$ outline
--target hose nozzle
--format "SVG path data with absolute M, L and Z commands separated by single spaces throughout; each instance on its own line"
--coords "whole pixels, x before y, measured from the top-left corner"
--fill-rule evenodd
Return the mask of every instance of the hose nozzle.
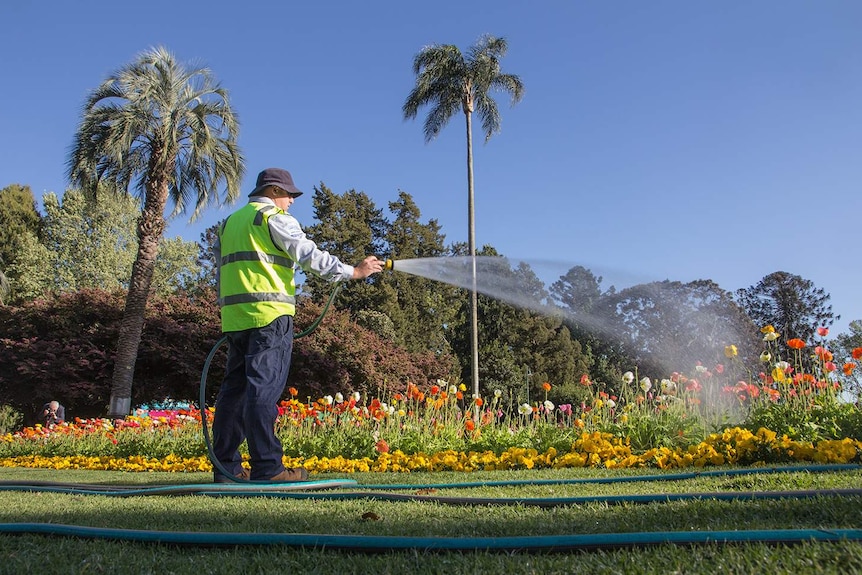
M 392 271 L 394 268 L 394 261 L 391 259 L 386 259 L 384 265 L 384 270 Z

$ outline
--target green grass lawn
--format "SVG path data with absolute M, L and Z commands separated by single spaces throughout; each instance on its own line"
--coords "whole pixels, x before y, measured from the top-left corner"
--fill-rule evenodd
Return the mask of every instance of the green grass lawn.
M 810 529 L 862 529 L 862 496 L 819 495 L 813 498 L 744 499 L 725 501 L 707 497 L 673 502 L 611 504 L 604 502 L 543 507 L 526 504 L 473 504 L 470 499 L 563 498 L 590 496 L 848 489 L 862 487 L 862 470 L 699 476 L 681 480 L 449 487 L 453 483 L 649 476 L 662 475 L 657 471 L 568 469 L 512 472 L 326 475 L 320 479 L 348 478 L 358 481 L 357 487 L 320 492 L 320 497 L 305 499 L 278 497 L 214 497 L 205 495 L 145 496 L 70 495 L 65 493 L 0 491 L 0 523 L 39 523 L 157 531 L 230 533 L 355 535 L 376 538 L 489 538 L 627 533 Z M 710 543 L 690 546 L 662 545 L 615 549 L 560 551 L 431 551 L 420 549 L 374 553 L 294 547 L 282 544 L 204 546 L 82 539 L 50 535 L 0 534 L 3 552 L 0 573 L 167 573 L 190 574 L 221 573 L 665 573 L 794 573 L 862 573 L 862 543 L 834 542 L 787 544 L 739 543 Z M 209 482 L 210 474 L 178 474 L 2 469 L 0 481 L 159 485 Z M 412 484 L 417 488 L 369 492 L 456 498 L 453 504 L 422 500 L 387 501 L 372 497 L 342 498 L 335 495 L 363 490 L 363 485 Z

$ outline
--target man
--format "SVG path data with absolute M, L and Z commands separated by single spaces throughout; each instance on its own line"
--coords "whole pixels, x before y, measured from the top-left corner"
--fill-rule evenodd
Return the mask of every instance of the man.
M 282 483 L 307 480 L 307 471 L 303 468 L 284 469 L 282 444 L 273 431 L 278 412 L 277 406 L 287 381 L 293 344 L 295 301 L 294 272 L 298 268 L 333 281 L 364 278 L 381 271 L 384 263 L 371 255 L 354 267 L 343 263 L 308 239 L 295 218 L 286 212 L 302 192 L 294 184 L 291 174 L 284 169 L 268 168 L 260 172 L 248 204 L 231 215 L 220 226 L 217 245 L 221 323 L 229 345 L 225 377 L 217 397 L 213 425 L 213 452 L 225 469 L 238 478 Z M 241 466 L 241 456 L 238 449 L 244 438 L 248 443 L 251 467 L 250 473 Z M 214 478 L 215 482 L 231 482 L 235 479 L 223 476 L 216 468 Z
M 65 409 L 58 401 L 50 401 L 44 405 L 40 414 L 40 418 L 44 423 L 46 427 L 62 423 L 65 421 Z

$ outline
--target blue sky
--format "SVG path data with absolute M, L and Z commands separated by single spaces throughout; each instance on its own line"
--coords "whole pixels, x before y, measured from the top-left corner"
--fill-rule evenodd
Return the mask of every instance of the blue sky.
M 36 196 L 66 189 L 65 162 L 85 98 L 106 76 L 154 45 L 164 45 L 186 64 L 206 65 L 229 92 L 241 122 L 240 144 L 247 159 L 246 191 L 260 169 L 275 165 L 291 170 L 299 186 L 309 192 L 291 211 L 306 225 L 312 224 L 311 190 L 322 181 L 335 192 L 363 190 L 384 210 L 402 189 L 414 196 L 424 219 L 437 218 L 448 242 L 467 241 L 464 117 L 455 117 L 435 142 L 424 144 L 422 120 L 403 121 L 400 109 L 414 82 L 411 59 L 425 44 L 448 43 L 466 50 L 482 33 L 506 37 L 510 45 L 502 70 L 519 75 L 527 88 L 523 101 L 513 108 L 501 97 L 502 131 L 487 143 L 475 132 L 476 241 L 522 261 L 556 261 L 561 271 L 581 264 L 610 279 L 618 272 L 645 281 L 711 279 L 728 291 L 749 287 L 776 270 L 800 275 L 831 294 L 833 311 L 843 317 L 833 327 L 833 335 L 862 314 L 859 218 L 862 214 L 862 3 L 854 0 L 666 1 L 440 1 L 429 4 L 400 1 L 240 2 L 149 1 L 145 2 L 3 2 L 0 71 L 0 187 L 15 183 L 29 185 Z M 213 208 L 192 225 L 185 219 L 173 220 L 167 234 L 193 240 L 230 210 Z

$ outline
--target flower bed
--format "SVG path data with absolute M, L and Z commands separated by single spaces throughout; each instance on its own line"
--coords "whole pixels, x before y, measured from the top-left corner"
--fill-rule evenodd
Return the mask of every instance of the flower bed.
M 313 473 L 372 471 L 461 471 L 580 467 L 632 468 L 651 467 L 664 469 L 736 464 L 769 464 L 785 462 L 862 463 L 862 413 L 857 405 L 840 400 L 840 380 L 830 352 L 818 344 L 805 356 L 806 343 L 796 338 L 786 341 L 792 362 L 782 361 L 775 329 L 764 327 L 763 372 L 748 380 L 733 375 L 745 371 L 737 362 L 737 349 L 731 345 L 723 349 L 728 365 L 696 366 L 690 375 L 675 373 L 656 382 L 627 371 L 615 386 L 606 386 L 584 374 L 580 381 L 587 399 L 557 406 L 547 398 L 552 384 L 545 382 L 543 400 L 513 406 L 496 390 L 487 398 L 465 396 L 466 386 L 440 381 L 423 389 L 408 382 L 405 392 L 385 398 L 364 398 L 358 393 L 340 394 L 300 402 L 296 389 L 288 389 L 291 398 L 280 403 L 276 431 L 285 448 L 285 464 L 289 467 L 303 466 Z M 0 436 L 0 466 L 13 466 L 140 471 L 212 471 L 202 431 L 200 410 L 141 411 L 122 420 L 82 419 L 49 427 L 37 426 Z M 841 372 L 848 377 L 856 367 L 855 362 L 846 362 Z M 852 353 L 853 360 L 862 358 L 862 347 Z M 212 421 L 213 409 L 208 409 L 206 420 Z

